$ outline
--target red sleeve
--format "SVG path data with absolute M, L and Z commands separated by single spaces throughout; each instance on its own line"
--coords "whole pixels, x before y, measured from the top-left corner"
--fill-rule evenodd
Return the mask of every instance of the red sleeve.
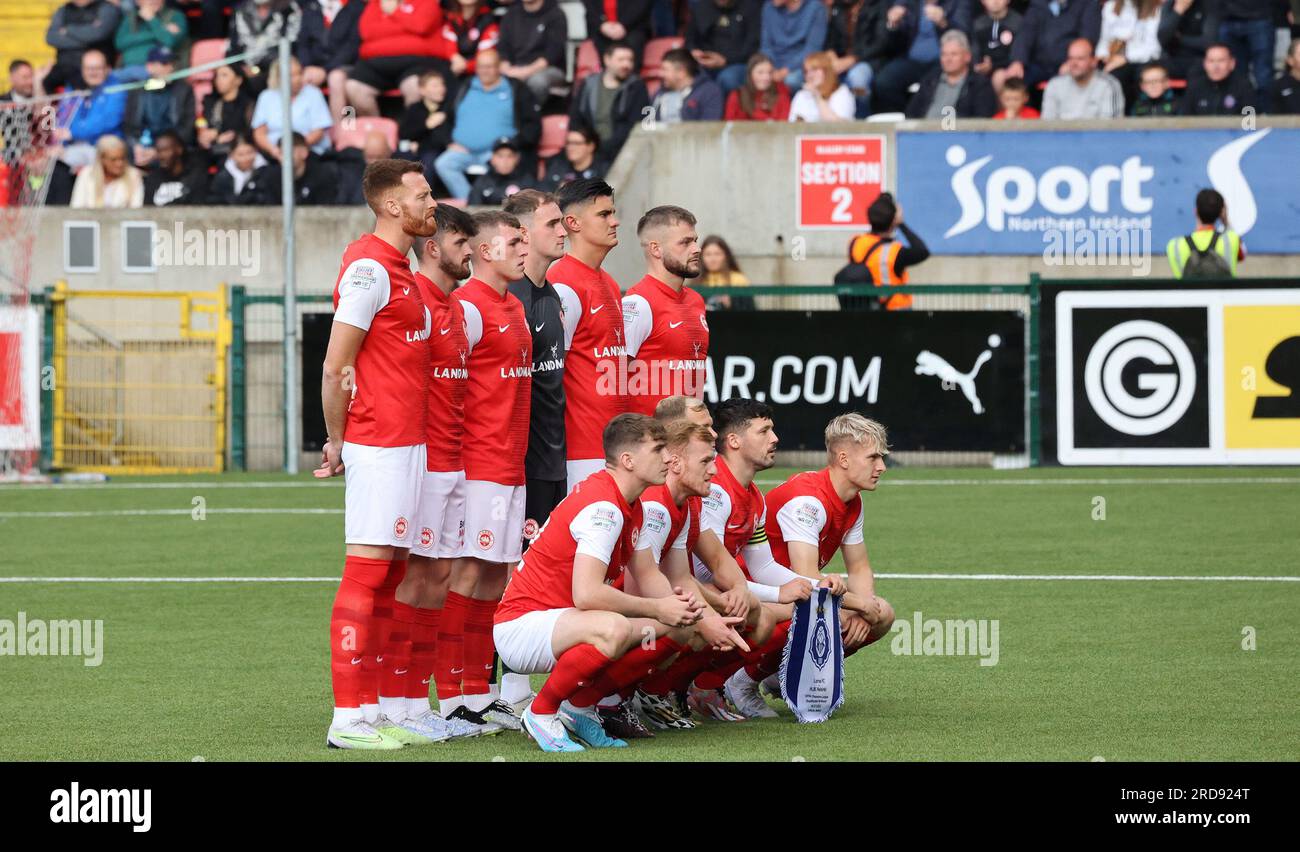
M 382 15 L 379 2 L 375 2 L 367 5 L 358 21 L 358 30 L 361 40 L 366 41 L 373 39 L 378 33 L 378 27 L 382 27 Z
M 778 83 L 778 94 L 777 101 L 773 110 L 773 120 L 780 121 L 788 121 L 791 107 L 791 97 L 787 87 L 782 83 Z
M 415 35 L 437 34 L 441 28 L 442 20 L 442 8 L 435 0 L 414 0 L 414 8 L 410 14 L 399 14 L 395 16 L 396 21 L 402 28 Z M 376 3 L 371 5 L 380 5 Z
M 733 90 L 727 97 L 724 114 L 724 120 L 730 121 L 745 120 L 747 119 L 740 107 L 739 96 L 738 90 Z
M 617 4 L 617 0 L 603 0 L 603 9 L 606 21 L 611 22 L 618 22 Z

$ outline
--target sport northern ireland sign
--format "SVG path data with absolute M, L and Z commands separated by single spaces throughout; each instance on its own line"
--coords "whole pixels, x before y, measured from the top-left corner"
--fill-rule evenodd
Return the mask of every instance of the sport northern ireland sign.
M 1178 464 L 1300 464 L 1300 289 L 1153 289 L 1149 290 L 1061 291 L 1054 302 L 1056 459 L 1065 465 Z

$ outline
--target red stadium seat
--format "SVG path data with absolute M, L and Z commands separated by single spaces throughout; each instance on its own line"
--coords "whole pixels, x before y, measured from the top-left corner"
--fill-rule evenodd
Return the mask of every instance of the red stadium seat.
M 661 69 L 663 57 L 667 52 L 684 46 L 684 39 L 680 37 L 664 37 L 650 40 L 645 46 L 641 76 L 645 79 L 658 79 L 661 75 Z
M 543 160 L 553 156 L 563 150 L 569 122 L 569 116 L 564 114 L 542 116 L 542 127 L 538 150 L 538 157 Z
M 190 51 L 190 67 L 206 64 L 224 58 L 226 54 L 226 39 L 208 39 L 195 42 Z M 189 81 L 193 89 L 196 103 L 196 111 L 201 114 L 203 98 L 212 91 L 213 85 L 214 70 L 210 69 L 189 76 Z
M 335 147 L 341 149 L 350 147 L 363 148 L 367 135 L 372 131 L 380 131 L 385 135 L 391 150 L 396 150 L 398 145 L 398 123 L 392 119 L 381 117 L 357 117 L 349 121 L 350 127 L 346 128 L 341 124 L 337 124 L 331 129 Z
M 599 73 L 602 69 L 600 57 L 593 41 L 589 39 L 580 44 L 578 49 L 574 79 L 574 90 L 576 91 L 585 77 L 593 73 Z

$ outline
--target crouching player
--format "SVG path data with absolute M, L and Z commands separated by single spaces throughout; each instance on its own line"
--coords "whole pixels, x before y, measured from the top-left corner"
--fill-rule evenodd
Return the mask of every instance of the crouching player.
M 888 448 L 886 430 L 881 424 L 856 413 L 846 413 L 831 420 L 824 432 L 829 464 L 820 471 L 799 473 L 765 495 L 769 516 L 776 519 L 769 526 L 769 543 L 774 560 L 811 579 L 821 579 L 821 571 L 839 549 L 843 554 L 847 575 L 847 588 L 842 605 L 858 610 L 844 613 L 840 622 L 846 656 L 887 635 L 895 617 L 890 603 L 875 595 L 874 578 L 864 541 L 861 491 L 874 491 L 884 470 Z
M 664 482 L 669 462 L 663 425 L 640 414 L 620 414 L 607 423 L 602 436 L 606 469 L 587 478 L 558 505 L 520 563 L 495 614 L 493 635 L 499 656 L 513 671 L 524 674 L 550 672 L 549 678 L 523 715 L 523 727 L 545 752 L 563 752 L 583 750 L 568 734 L 591 747 L 625 747 L 627 742 L 606 735 L 595 706 L 600 699 L 638 681 L 666 657 L 683 649 L 691 636 L 687 629 L 701 618 L 703 605 L 690 590 L 677 587 L 669 597 L 645 598 L 627 594 L 612 585 L 626 567 L 635 548 L 642 520 L 639 498 L 647 487 Z

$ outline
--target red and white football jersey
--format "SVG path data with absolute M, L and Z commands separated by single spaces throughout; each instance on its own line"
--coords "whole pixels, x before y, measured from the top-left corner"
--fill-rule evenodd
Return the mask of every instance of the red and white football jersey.
M 426 388 L 430 352 L 428 344 L 432 319 L 423 301 L 406 256 L 379 237 L 368 233 L 347 246 L 333 293 L 334 320 L 367 331 L 354 363 L 352 398 L 349 404 L 343 439 L 349 443 L 381 447 L 417 446 L 425 442 Z
M 689 498 L 679 507 L 674 501 L 666 483 L 646 489 L 641 498 L 643 521 L 636 550 L 650 549 L 656 563 L 660 563 L 670 550 L 688 550 L 699 530 L 698 498 Z M 692 505 L 697 506 L 696 511 L 692 511 Z
M 462 450 L 463 424 L 468 374 L 468 347 L 462 303 L 448 296 L 426 276 L 416 272 L 414 277 L 433 320 L 429 340 L 430 360 L 425 440 L 428 472 L 453 472 L 463 470 Z
M 659 401 L 674 394 L 702 398 L 705 383 L 709 336 L 704 299 L 696 292 L 686 287 L 677 292 L 655 277 L 647 275 L 629 290 L 622 301 L 627 353 L 627 382 L 630 410 L 652 417 Z
M 531 399 L 532 341 L 522 303 L 509 292 L 501 294 L 479 279 L 471 278 L 450 297 L 459 302 L 464 312 L 469 372 L 465 402 L 463 460 L 467 479 L 516 486 L 525 484 L 524 461 L 528 442 Z
M 620 367 L 626 354 L 620 289 L 616 281 L 605 271 L 591 268 L 567 253 L 548 268 L 547 278 L 560 296 L 563 312 L 567 354 L 564 375 L 566 441 L 566 459 L 604 459 L 602 437 L 604 428 L 613 417 L 629 410 L 625 389 L 618 380 Z
M 762 540 L 766 509 L 762 493 L 757 484 L 752 481 L 748 489 L 740 486 L 723 457 L 719 455 L 716 460 L 717 472 L 712 481 L 710 494 L 701 501 L 700 531 L 712 530 L 723 544 L 728 553 L 735 558 L 747 577 L 751 579 L 741 551 L 758 537 L 759 544 Z M 708 569 L 698 557 L 692 557 L 696 572 L 708 576 Z
M 847 503 L 841 500 L 830 482 L 829 470 L 796 474 L 766 495 L 767 509 L 776 519 L 768 533 L 773 556 L 780 565 L 789 566 L 788 541 L 800 541 L 818 548 L 819 569 L 828 564 L 841 545 L 863 543 L 863 518 L 861 495 L 856 495 Z
M 607 564 L 605 583 L 613 585 L 620 581 L 636 546 L 642 524 L 641 502 L 628 505 L 612 476 L 606 471 L 600 471 L 577 485 L 552 512 L 537 537 L 523 555 L 496 611 L 494 623 L 505 623 L 531 611 L 573 607 L 572 589 L 574 562 L 578 554 L 587 554 Z

